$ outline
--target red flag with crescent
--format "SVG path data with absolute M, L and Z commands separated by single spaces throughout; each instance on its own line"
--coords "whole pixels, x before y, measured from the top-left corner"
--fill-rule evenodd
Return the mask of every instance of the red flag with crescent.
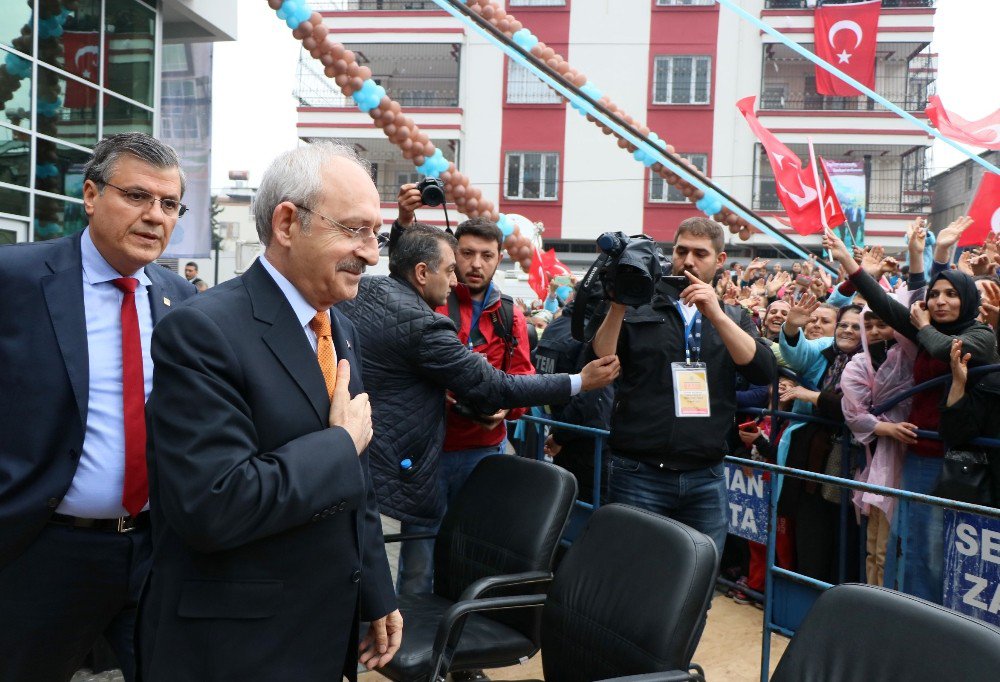
M 968 215 L 975 222 L 962 234 L 958 246 L 977 246 L 983 244 L 990 231 L 1000 234 L 1000 175 L 988 172 L 983 174 L 975 196 L 969 208 Z
M 925 113 L 932 124 L 940 133 L 953 140 L 975 146 L 993 150 L 1000 150 L 1000 109 L 984 118 L 974 121 L 966 120 L 956 114 L 945 109 L 939 96 L 933 95 L 928 98 L 928 103 L 925 109 Z
M 548 294 L 548 285 L 549 279 L 546 275 L 544 268 L 543 257 L 536 245 L 532 246 L 533 251 L 532 260 L 528 274 L 528 284 L 540 299 L 544 300 Z
M 65 70 L 71 73 L 94 83 L 98 83 L 99 67 L 99 33 L 92 31 L 65 31 L 62 36 L 65 60 L 64 65 Z M 71 109 L 97 107 L 97 91 L 67 78 L 64 99 L 64 107 Z
M 825 162 L 822 157 L 818 157 L 818 164 L 822 174 L 823 182 L 824 187 L 821 192 L 822 198 L 822 206 L 827 227 L 832 228 L 842 225 L 846 220 L 841 204 L 835 190 L 829 171 Z
M 876 52 L 878 24 L 882 0 L 872 0 L 865 2 L 832 5 L 821 4 L 815 9 L 814 26 L 815 53 L 821 58 L 868 87 L 874 90 Z M 819 94 L 833 96 L 856 96 L 862 93 L 817 65 L 816 70 L 816 89 Z
M 821 232 L 823 228 L 820 212 L 820 203 L 813 172 L 808 168 L 803 168 L 801 159 L 759 122 L 754 112 L 755 96 L 749 96 L 738 101 L 736 105 L 747 121 L 756 137 L 762 144 L 768 157 L 774 176 L 777 195 L 789 218 L 791 227 L 801 236 Z
M 552 279 L 558 276 L 571 276 L 571 270 L 558 259 L 554 248 L 551 248 L 541 255 L 543 265 L 543 269 L 548 278 Z

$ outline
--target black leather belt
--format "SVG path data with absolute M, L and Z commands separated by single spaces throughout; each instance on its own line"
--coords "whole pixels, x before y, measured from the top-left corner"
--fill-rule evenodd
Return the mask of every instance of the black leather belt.
M 94 519 L 78 517 L 56 513 L 52 514 L 49 519 L 49 523 L 64 526 L 109 532 L 124 533 L 149 528 L 149 511 L 144 511 L 135 517 L 127 516 L 119 518 L 101 519 Z

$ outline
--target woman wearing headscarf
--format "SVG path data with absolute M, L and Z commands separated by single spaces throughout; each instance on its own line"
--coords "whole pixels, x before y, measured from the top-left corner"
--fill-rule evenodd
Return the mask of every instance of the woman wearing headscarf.
M 820 304 L 812 294 L 805 294 L 790 310 L 779 336 L 781 353 L 790 368 L 801 375 L 815 390 L 802 386 L 788 388 L 780 396 L 782 400 L 795 398 L 794 412 L 812 414 L 843 425 L 841 377 L 852 357 L 861 350 L 862 332 L 860 308 L 852 305 L 839 309 L 833 336 L 809 340 L 800 332 Z M 779 515 L 793 518 L 795 526 L 796 564 L 798 572 L 826 582 L 835 582 L 837 577 L 837 551 L 840 527 L 839 504 L 824 497 L 822 484 L 788 477 L 780 486 L 778 509 Z M 814 423 L 801 423 L 785 430 L 779 445 L 779 464 L 825 474 L 843 428 Z M 850 517 L 847 531 L 849 536 L 857 532 L 854 519 Z M 859 563 L 848 559 L 847 566 L 853 570 Z M 855 549 L 857 543 L 848 541 L 847 546 Z
M 885 292 L 872 276 L 856 263 L 841 240 L 827 230 L 823 244 L 843 266 L 857 289 L 877 316 L 906 338 L 919 344 L 913 367 L 913 380 L 916 385 L 950 372 L 950 353 L 953 339 L 961 339 L 964 351 L 970 356 L 969 366 L 999 363 L 996 333 L 988 326 L 978 321 L 980 294 L 972 278 L 958 271 L 946 270 L 934 276 L 927 290 L 925 301 L 915 303 L 908 309 Z M 910 504 L 907 516 L 909 530 L 903 560 L 905 567 L 904 591 L 937 603 L 942 601 L 943 536 L 943 509 L 921 504 Z M 936 488 L 942 471 L 944 448 L 939 440 L 919 438 L 908 448 L 903 465 L 902 486 L 908 491 L 929 494 Z M 921 429 L 938 431 L 940 416 L 939 406 L 944 396 L 944 388 L 934 388 L 915 394 L 907 420 Z M 888 546 L 896 546 L 894 532 Z

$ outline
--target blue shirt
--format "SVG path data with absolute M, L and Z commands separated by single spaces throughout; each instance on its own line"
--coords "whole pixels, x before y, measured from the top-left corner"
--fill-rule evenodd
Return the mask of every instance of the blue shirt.
M 122 378 L 121 306 L 124 295 L 111 281 L 122 276 L 107 262 L 94 245 L 87 227 L 81 237 L 83 293 L 88 347 L 89 381 L 87 422 L 80 460 L 70 487 L 56 511 L 60 513 L 87 518 L 115 518 L 128 515 L 122 504 L 125 453 Z M 139 281 L 135 296 L 143 358 L 144 394 L 148 398 L 152 385 L 152 360 L 150 354 L 150 344 L 153 322 L 148 292 L 151 281 L 141 269 L 131 275 Z

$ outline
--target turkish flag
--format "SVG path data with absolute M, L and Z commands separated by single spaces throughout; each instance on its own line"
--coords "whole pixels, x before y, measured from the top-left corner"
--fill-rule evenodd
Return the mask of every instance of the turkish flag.
M 881 0 L 871 0 L 867 2 L 817 6 L 814 17 L 815 54 L 868 87 L 874 90 L 877 34 Z M 856 96 L 862 93 L 817 65 L 816 70 L 816 89 L 819 94 L 835 96 Z
M 754 112 L 755 96 L 750 96 L 737 101 L 737 107 L 746 119 L 752 130 L 765 149 L 774 175 L 776 192 L 789 218 L 791 227 L 801 236 L 821 232 L 823 228 L 820 212 L 819 195 L 812 170 L 803 168 L 800 158 L 759 122 Z
M 846 218 L 836 193 L 828 170 L 825 161 L 819 156 L 819 167 L 822 173 L 823 181 L 823 188 L 821 192 L 822 198 L 822 208 L 825 215 L 825 220 L 827 227 L 832 228 L 837 227 L 846 222 Z
M 65 60 L 64 67 L 66 71 L 96 84 L 99 76 L 99 33 L 92 31 L 65 31 L 62 36 Z M 71 79 L 66 79 L 66 88 L 64 98 L 64 106 L 69 109 L 76 109 L 96 107 L 98 92 Z M 107 61 L 105 65 L 107 73 Z
M 928 98 L 928 103 L 925 109 L 925 114 L 933 125 L 940 133 L 953 140 L 964 143 L 993 150 L 1000 150 L 1000 109 L 988 116 L 977 121 L 968 121 L 957 115 L 945 109 L 939 96 L 933 95 Z
M 542 260 L 543 270 L 550 280 L 558 276 L 571 276 L 570 270 L 558 259 L 554 248 L 549 249 L 541 255 Z
M 549 279 L 546 275 L 543 263 L 543 257 L 536 246 L 532 245 L 533 253 L 532 260 L 528 274 L 528 281 L 529 285 L 540 299 L 544 300 L 548 294 L 548 287 Z
M 978 246 L 983 244 L 989 232 L 1000 233 L 1000 175 L 987 172 L 982 177 L 978 189 L 967 214 L 975 221 L 962 235 L 957 246 Z

